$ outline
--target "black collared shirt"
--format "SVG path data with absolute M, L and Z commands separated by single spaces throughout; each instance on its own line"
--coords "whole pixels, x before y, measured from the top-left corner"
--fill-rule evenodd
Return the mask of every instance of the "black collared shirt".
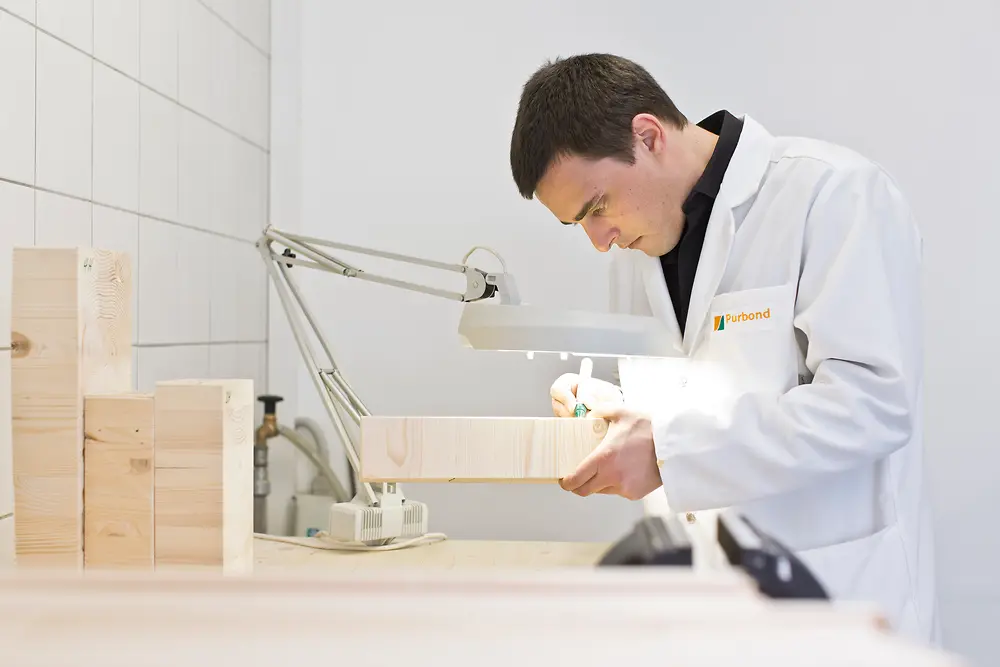
M 700 127 L 718 135 L 719 139 L 703 174 L 692 190 L 682 207 L 685 217 L 684 228 L 679 242 L 676 247 L 659 258 L 682 336 L 684 332 L 691 292 L 710 216 L 724 176 L 737 145 L 744 122 L 727 111 L 723 110 L 715 113 L 698 123 Z

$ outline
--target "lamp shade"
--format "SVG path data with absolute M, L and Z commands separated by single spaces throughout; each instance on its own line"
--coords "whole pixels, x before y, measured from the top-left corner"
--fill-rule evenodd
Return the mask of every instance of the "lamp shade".
M 523 304 L 515 305 L 503 305 L 475 302 L 465 305 L 459 323 L 459 334 L 465 346 L 480 350 L 563 353 L 596 357 L 676 357 L 684 354 L 670 342 L 670 336 L 662 323 L 654 317 L 560 309 Z

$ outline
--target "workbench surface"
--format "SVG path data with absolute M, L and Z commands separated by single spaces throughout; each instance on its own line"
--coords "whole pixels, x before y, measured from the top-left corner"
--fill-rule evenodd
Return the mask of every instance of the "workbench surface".
M 355 569 L 379 567 L 466 568 L 539 568 L 575 566 L 593 567 L 610 547 L 611 543 L 520 541 L 472 541 L 447 539 L 439 542 L 391 551 L 373 552 L 338 551 L 325 550 L 273 541 L 259 537 L 254 540 L 255 571 L 268 571 L 314 567 L 319 568 Z

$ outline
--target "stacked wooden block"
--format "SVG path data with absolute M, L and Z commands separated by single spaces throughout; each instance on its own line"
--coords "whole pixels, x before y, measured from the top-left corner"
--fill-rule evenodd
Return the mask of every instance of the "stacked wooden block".
M 252 380 L 177 380 L 158 383 L 151 394 L 133 392 L 132 362 L 131 263 L 126 253 L 102 250 L 29 248 L 13 250 L 11 393 L 15 556 L 18 567 L 101 568 L 206 568 L 238 573 L 252 569 L 253 509 L 252 453 L 254 389 Z

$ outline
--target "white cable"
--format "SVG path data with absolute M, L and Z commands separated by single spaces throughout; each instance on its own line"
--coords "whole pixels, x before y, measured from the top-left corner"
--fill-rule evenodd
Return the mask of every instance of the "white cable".
M 476 250 L 483 250 L 492 254 L 499 260 L 501 267 L 501 273 L 507 273 L 506 265 L 502 257 L 496 251 L 489 247 L 485 246 L 473 246 L 465 255 L 462 260 L 462 265 L 467 265 L 468 260 Z
M 342 551 L 389 551 L 435 543 L 448 539 L 444 533 L 428 533 L 418 537 L 382 545 L 370 545 L 337 541 L 330 538 L 328 533 L 320 531 L 313 537 L 280 536 L 258 533 L 254 533 L 254 538 L 263 540 L 296 545 L 323 550 Z

